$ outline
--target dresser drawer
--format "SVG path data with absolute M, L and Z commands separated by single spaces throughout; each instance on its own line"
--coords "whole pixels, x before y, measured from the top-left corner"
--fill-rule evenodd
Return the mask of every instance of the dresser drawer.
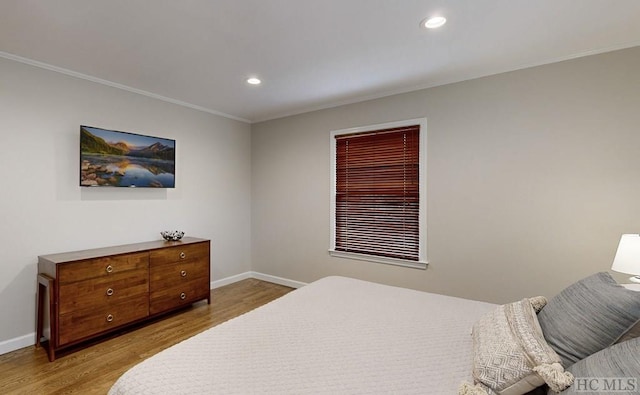
M 145 294 L 138 297 L 126 299 L 114 304 L 86 309 L 60 315 L 59 324 L 59 345 L 63 345 L 86 338 L 148 316 L 148 295 Z
M 190 304 L 195 301 L 208 298 L 210 289 L 207 277 L 190 281 L 171 287 L 150 292 L 150 299 L 149 312 L 151 315 L 173 309 L 181 306 Z
M 153 266 L 150 269 L 150 291 L 153 292 L 173 287 L 198 279 L 208 282 L 209 272 L 209 264 L 208 260 L 198 260 L 194 261 L 179 262 L 172 264 Z
M 59 288 L 59 313 L 63 314 L 74 311 L 94 307 L 98 308 L 105 305 L 116 303 L 124 299 L 128 299 L 135 296 L 148 294 L 149 288 L 149 283 L 148 274 L 146 269 L 137 269 L 117 273 L 110 275 L 87 280 L 70 283 L 61 284 Z
M 204 259 L 209 257 L 209 243 L 198 243 L 196 244 L 182 245 L 156 250 L 150 251 L 149 255 L 150 265 L 153 266 L 183 261 Z
M 92 278 L 108 276 L 124 271 L 139 269 L 144 269 L 148 267 L 149 257 L 149 252 L 136 253 L 121 255 L 110 256 L 85 260 L 58 265 L 58 280 L 61 284 L 89 279 Z

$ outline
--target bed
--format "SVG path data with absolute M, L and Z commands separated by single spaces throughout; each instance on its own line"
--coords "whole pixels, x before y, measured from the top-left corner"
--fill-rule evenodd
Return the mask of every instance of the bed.
M 481 316 L 494 308 L 493 304 L 399 288 L 342 277 L 326 277 L 294 291 L 264 306 L 205 331 L 142 362 L 125 373 L 112 387 L 109 394 L 250 394 L 261 393 L 284 394 L 389 393 L 445 395 L 455 394 L 462 381 L 471 380 L 472 348 L 471 327 Z
M 613 377 L 635 385 L 631 390 L 640 390 L 640 293 L 621 286 L 607 272 L 600 272 L 572 284 L 548 301 L 542 295 L 500 305 L 394 287 L 343 277 L 328 277 L 314 282 L 259 308 L 203 332 L 163 351 L 133 367 L 118 379 L 110 390 L 109 395 L 196 394 L 380 394 L 479 395 L 541 393 L 569 395 L 580 392 L 586 384 L 611 388 Z

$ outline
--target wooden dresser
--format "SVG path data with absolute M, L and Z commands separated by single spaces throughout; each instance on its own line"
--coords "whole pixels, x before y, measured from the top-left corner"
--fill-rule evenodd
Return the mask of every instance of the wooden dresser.
M 157 241 L 39 256 L 38 265 L 38 295 L 36 339 L 36 347 L 39 347 L 43 333 L 45 310 L 48 310 L 50 335 L 48 345 L 49 360 L 54 361 L 56 352 L 135 323 L 139 323 L 203 299 L 210 303 L 210 240 L 187 237 L 175 242 Z M 48 308 L 45 303 L 46 295 L 49 299 Z

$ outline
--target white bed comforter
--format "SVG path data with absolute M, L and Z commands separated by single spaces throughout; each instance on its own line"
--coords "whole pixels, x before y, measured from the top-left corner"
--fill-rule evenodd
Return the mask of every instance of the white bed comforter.
M 456 394 L 461 381 L 471 380 L 472 356 L 471 326 L 481 316 L 493 308 L 493 304 L 433 294 L 340 277 L 327 277 L 299 289 L 255 310 L 203 332 L 144 361 L 126 372 L 111 388 L 109 395 L 128 394 L 372 394 L 380 393 L 446 395 Z

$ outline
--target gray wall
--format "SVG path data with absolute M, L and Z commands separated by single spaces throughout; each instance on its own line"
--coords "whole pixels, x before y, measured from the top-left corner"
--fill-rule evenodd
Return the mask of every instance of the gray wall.
M 494 302 L 506 302 L 537 294 L 551 296 L 566 285 L 593 272 L 609 270 L 621 233 L 640 233 L 640 47 L 568 61 L 255 124 L 252 128 L 252 267 L 255 271 L 306 282 L 330 275 L 345 275 L 388 284 Z M 428 269 L 423 270 L 329 257 L 329 131 L 425 116 L 428 123 Z
M 37 255 L 157 239 L 159 230 L 178 228 L 190 235 L 212 239 L 212 277 L 218 280 L 251 270 L 304 282 L 336 274 L 435 292 L 503 303 L 528 295 L 552 295 L 568 283 L 599 270 L 608 270 L 621 233 L 640 231 L 639 194 L 640 126 L 640 47 L 625 50 L 250 125 L 0 58 L 0 121 L 2 184 L 0 205 L 0 315 L 0 350 L 33 343 Z M 428 270 L 420 270 L 329 257 L 329 132 L 333 130 L 425 116 L 428 120 Z M 79 131 L 80 123 L 177 139 L 177 189 L 171 190 L 86 189 L 78 187 Z
M 211 276 L 216 279 L 250 271 L 250 125 L 8 60 L 0 58 L 0 167 L 2 171 L 0 201 L 0 353 L 20 345 L 33 344 L 37 263 L 37 255 L 160 239 L 160 230 L 181 229 L 188 235 L 212 239 Z M 83 124 L 177 139 L 176 188 L 168 190 L 79 188 L 79 128 Z

